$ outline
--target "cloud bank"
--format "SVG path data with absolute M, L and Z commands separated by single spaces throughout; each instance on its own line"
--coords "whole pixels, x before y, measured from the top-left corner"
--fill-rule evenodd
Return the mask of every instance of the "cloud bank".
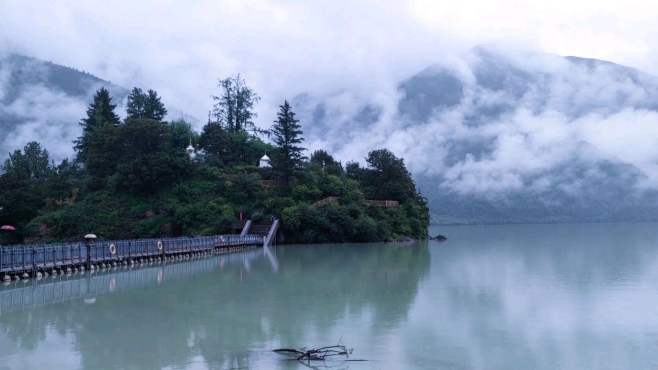
M 166 103 L 198 118 L 197 127 L 201 126 L 211 104 L 216 78 L 240 72 L 262 96 L 257 124 L 268 128 L 282 99 L 293 99 L 303 121 L 309 148 L 329 147 L 342 160 L 361 158 L 372 148 L 387 147 L 403 157 L 418 178 L 429 178 L 423 190 L 491 199 L 506 199 L 515 194 L 541 198 L 542 203 L 562 202 L 572 196 L 601 192 L 613 197 L 626 190 L 634 196 L 658 189 L 658 92 L 655 77 L 611 64 L 565 59 L 556 54 L 595 57 L 637 67 L 651 73 L 658 73 L 653 42 L 658 36 L 658 11 L 650 1 L 631 0 L 621 6 L 615 1 L 552 2 L 504 0 L 495 4 L 473 0 L 445 4 L 425 0 L 395 1 L 325 1 L 303 2 L 281 0 L 170 2 L 63 2 L 1 3 L 0 48 L 80 68 L 125 87 L 137 86 L 157 89 Z M 23 138 L 33 132 L 48 141 L 60 134 L 68 140 L 74 135 L 65 127 L 47 128 L 36 124 L 11 135 Z M 75 104 L 47 98 L 64 115 L 76 111 Z M 497 45 L 483 49 L 470 50 L 480 44 Z M 435 66 L 415 75 L 429 65 Z
M 339 91 L 321 96 L 302 96 L 298 101 L 304 120 L 318 125 L 309 129 L 311 148 L 330 147 L 343 159 L 363 158 L 371 148 L 387 147 L 405 159 L 434 208 L 448 207 L 448 214 L 462 202 L 475 209 L 473 200 L 487 202 L 482 207 L 497 208 L 499 212 L 519 213 L 534 209 L 546 214 L 555 209 L 578 207 L 592 220 L 606 219 L 608 213 L 628 216 L 634 207 L 655 207 L 658 188 L 658 82 L 653 76 L 612 63 L 504 48 L 480 47 L 440 65 L 433 66 L 389 89 L 365 97 L 350 91 Z M 634 212 L 641 219 L 652 218 L 655 213 Z

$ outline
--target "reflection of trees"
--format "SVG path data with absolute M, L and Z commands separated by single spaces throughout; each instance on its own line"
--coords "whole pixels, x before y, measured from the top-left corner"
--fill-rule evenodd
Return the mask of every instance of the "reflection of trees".
M 404 320 L 416 295 L 420 280 L 428 273 L 430 256 L 427 246 L 401 247 L 374 245 L 341 245 L 337 246 L 299 246 L 278 248 L 279 270 L 276 274 L 265 257 L 253 260 L 248 271 L 242 263 L 228 263 L 210 272 L 178 280 L 165 280 L 163 284 L 118 291 L 106 296 L 98 296 L 95 304 L 87 305 L 77 300 L 0 315 L 0 330 L 24 350 L 33 349 L 45 336 L 48 328 L 60 334 L 69 333 L 75 337 L 75 350 L 81 352 L 83 368 L 125 368 L 156 369 L 168 366 L 184 367 L 196 356 L 201 355 L 212 369 L 249 367 L 252 348 L 261 348 L 272 341 L 301 346 L 307 331 L 328 332 L 346 313 L 355 314 L 368 312 L 374 316 L 374 322 L 385 322 L 390 328 Z M 326 338 L 330 343 L 337 338 Z

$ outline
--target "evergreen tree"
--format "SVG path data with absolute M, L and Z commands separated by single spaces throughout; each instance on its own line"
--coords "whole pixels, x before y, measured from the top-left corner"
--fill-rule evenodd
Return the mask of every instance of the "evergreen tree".
M 88 149 L 90 136 L 93 131 L 107 124 L 117 126 L 121 123 L 119 117 L 114 111 L 116 105 L 112 103 L 112 99 L 109 92 L 106 88 L 102 87 L 96 93 L 91 104 L 88 108 L 86 113 L 87 117 L 83 118 L 80 123 L 83 129 L 82 134 L 75 142 L 75 148 L 84 163 Z
M 10 154 L 2 167 L 0 179 L 0 223 L 18 226 L 17 241 L 23 238 L 23 228 L 30 220 L 36 216 L 45 203 L 45 199 L 51 190 L 47 185 L 48 178 L 53 172 L 48 152 L 35 142 L 30 142 L 24 147 L 23 151 L 17 150 Z
M 277 147 L 273 160 L 273 168 L 286 186 L 302 166 L 304 158 L 302 153 L 304 148 L 299 145 L 303 142 L 302 131 L 299 122 L 295 117 L 295 114 L 287 101 L 284 101 L 284 104 L 280 106 L 280 110 L 277 115 L 278 118 L 272 128 L 271 132 L 274 142 Z
M 137 119 L 145 117 L 145 100 L 146 96 L 140 88 L 134 87 L 131 92 L 128 96 L 127 101 L 127 118 L 130 119 L 130 118 Z
M 230 138 L 226 130 L 218 122 L 208 122 L 203 128 L 199 141 L 200 146 L 205 153 L 208 161 L 215 165 L 223 165 L 231 160 L 231 154 L 229 150 L 230 146 Z
M 78 154 L 77 160 L 84 164 L 88 172 L 95 180 L 95 185 L 102 185 L 99 181 L 112 174 L 115 167 L 115 156 L 118 149 L 117 144 L 117 129 L 120 124 L 120 120 L 118 116 L 114 111 L 116 105 L 112 103 L 112 99 L 108 90 L 102 87 L 96 94 L 86 113 L 87 117 L 83 119 L 80 123 L 83 129 L 82 136 L 75 141 L 75 148 Z
M 119 130 L 119 137 L 120 149 L 116 154 L 115 160 L 118 164 L 113 179 L 118 188 L 140 194 L 149 194 L 169 185 L 177 180 L 184 178 L 189 167 L 189 159 L 183 147 L 176 147 L 173 140 L 171 126 L 161 124 L 158 120 L 148 119 L 127 119 L 125 123 Z
M 309 164 L 313 167 L 320 168 L 322 172 L 326 174 L 339 175 L 343 174 L 343 169 L 341 163 L 335 160 L 327 151 L 323 150 L 315 150 L 311 155 L 309 160 Z
M 162 121 L 167 114 L 167 110 L 161 100 L 156 91 L 152 90 L 148 90 L 148 91 L 144 98 L 144 118 L 152 119 L 158 121 Z
M 403 202 L 407 200 L 416 198 L 417 194 L 413 180 L 402 159 L 397 157 L 390 151 L 386 149 L 380 149 L 369 152 L 368 157 L 366 158 L 369 168 L 364 171 L 362 180 L 364 189 L 369 197 L 374 199 L 389 200 L 397 200 Z
M 83 129 L 83 134 L 92 130 L 96 127 L 100 126 L 105 123 L 108 123 L 114 125 L 119 125 L 120 121 L 119 117 L 114 111 L 116 105 L 112 103 L 112 98 L 109 91 L 103 87 L 97 91 L 93 99 L 93 101 L 88 108 L 86 113 L 87 117 L 83 119 L 80 124 Z
M 128 97 L 127 106 L 127 119 L 152 119 L 158 121 L 162 121 L 167 114 L 167 110 L 161 100 L 156 91 L 150 90 L 145 94 L 140 88 L 134 87 Z
M 47 150 L 42 148 L 40 144 L 36 142 L 29 142 L 24 148 L 22 152 L 18 150 L 11 154 L 4 164 L 3 169 L 6 175 L 25 180 L 42 180 L 46 178 L 51 174 L 52 170 L 49 160 L 49 154 Z
M 198 142 L 198 135 L 193 129 L 191 124 L 183 120 L 178 120 L 169 123 L 169 127 L 171 132 L 172 138 L 172 143 L 174 148 L 179 148 L 185 150 L 190 143 L 194 144 Z
M 230 133 L 252 130 L 256 130 L 253 120 L 257 116 L 254 110 L 254 106 L 260 99 L 258 95 L 250 88 L 246 85 L 245 80 L 240 77 L 240 75 L 219 80 L 218 86 L 222 95 L 212 97 L 215 102 L 212 113 L 216 121 L 226 130 Z
M 264 152 L 268 152 L 272 149 L 271 145 L 265 143 L 257 137 L 244 131 L 231 133 L 226 130 L 220 123 L 211 121 L 205 125 L 199 139 L 199 145 L 205 154 L 205 158 L 210 164 L 221 167 L 241 164 L 242 165 L 256 165 Z

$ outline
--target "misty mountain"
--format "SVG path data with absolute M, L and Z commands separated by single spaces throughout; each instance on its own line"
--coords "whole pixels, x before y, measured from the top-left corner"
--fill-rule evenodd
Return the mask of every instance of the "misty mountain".
M 490 48 L 477 48 L 466 54 L 428 67 L 391 84 L 384 82 L 379 90 L 344 89 L 297 96 L 292 102 L 304 127 L 308 148 L 326 148 L 340 158 L 363 158 L 370 149 L 386 147 L 403 157 L 429 202 L 435 222 L 541 222 L 645 220 L 658 220 L 658 140 L 658 78 L 632 68 L 600 60 L 525 52 L 500 51 Z M 0 159 L 29 140 L 42 141 L 56 160 L 69 156 L 73 140 L 79 135 L 79 122 L 93 93 L 102 86 L 109 88 L 118 104 L 126 97 L 127 90 L 92 75 L 45 61 L 18 55 L 0 56 L 0 147 Z
M 109 89 L 115 98 L 115 102 L 120 104 L 127 94 L 127 90 L 90 74 L 71 68 L 29 57 L 15 54 L 0 54 L 0 128 L 0 159 L 6 157 L 7 153 L 22 146 L 26 141 L 35 140 L 46 143 L 55 158 L 63 158 L 69 153 L 72 142 L 79 134 L 79 121 L 94 92 L 103 86 Z
M 658 142 L 652 139 L 658 132 L 658 79 L 635 69 L 600 60 L 533 53 L 506 52 L 480 47 L 450 63 L 430 66 L 398 83 L 395 91 L 373 98 L 345 90 L 321 96 L 301 95 L 294 101 L 313 147 L 327 147 L 346 158 L 361 155 L 363 148 L 388 147 L 404 157 L 422 191 L 428 198 L 435 222 L 497 223 L 502 222 L 631 221 L 658 220 Z M 625 143 L 627 138 L 641 145 L 630 148 Z

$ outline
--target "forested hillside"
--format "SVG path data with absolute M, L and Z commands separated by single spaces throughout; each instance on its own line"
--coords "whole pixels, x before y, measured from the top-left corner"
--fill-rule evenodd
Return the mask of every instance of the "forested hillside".
M 221 80 L 211 117 L 200 134 L 184 121 L 166 122 L 167 109 L 156 92 L 134 88 L 128 96 L 125 119 L 120 119 L 110 92 L 104 88 L 98 90 L 80 123 L 82 134 L 74 143 L 76 157 L 56 164 L 52 162 L 47 149 L 37 142 L 28 143 L 23 150 L 14 151 L 4 163 L 0 177 L 0 224 L 16 225 L 17 232 L 3 235 L 5 242 L 74 240 L 91 231 L 105 238 L 135 238 L 157 236 L 201 235 L 230 232 L 241 217 L 259 220 L 277 217 L 281 219 L 283 236 L 286 242 L 332 242 L 393 240 L 405 237 L 426 237 L 429 213 L 424 199 L 417 191 L 414 183 L 402 160 L 385 149 L 370 151 L 365 168 L 354 162 L 343 165 L 321 149 L 306 156 L 303 133 L 291 106 L 284 101 L 270 131 L 258 130 L 253 121 L 259 96 L 237 76 Z

